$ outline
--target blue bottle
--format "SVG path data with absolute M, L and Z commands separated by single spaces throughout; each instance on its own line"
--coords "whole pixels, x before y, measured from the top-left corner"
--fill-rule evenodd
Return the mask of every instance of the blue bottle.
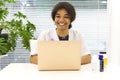
M 100 69 L 99 67 L 100 72 L 104 72 L 104 62 L 103 55 L 99 55 L 100 65 Z

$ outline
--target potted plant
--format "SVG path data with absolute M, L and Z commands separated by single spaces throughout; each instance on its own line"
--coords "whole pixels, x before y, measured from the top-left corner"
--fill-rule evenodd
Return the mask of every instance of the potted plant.
M 30 39 L 34 38 L 34 34 L 35 30 L 36 29 L 34 24 L 33 24 L 28 20 L 27 19 L 26 15 L 25 15 L 20 12 L 18 12 L 13 15 L 15 17 L 10 20 L 7 19 L 7 17 L 9 14 L 9 9 L 4 5 L 7 3 L 15 3 L 15 0 L 0 0 L 0 34 L 1 36 L 2 34 L 2 30 L 4 30 L 8 33 L 5 35 L 9 38 L 5 39 L 7 38 L 3 37 L 0 36 L 0 55 L 6 54 L 10 51 L 11 51 L 15 50 L 16 44 L 17 39 L 20 38 L 21 38 L 21 43 L 22 41 L 23 47 L 24 47 L 28 50 L 30 50 L 30 46 L 29 41 Z

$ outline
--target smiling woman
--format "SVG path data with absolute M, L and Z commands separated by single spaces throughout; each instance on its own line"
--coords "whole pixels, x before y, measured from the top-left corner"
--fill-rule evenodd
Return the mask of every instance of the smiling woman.
M 69 29 L 70 21 L 71 23 L 69 15 L 65 9 L 61 9 L 59 10 L 58 10 L 55 16 L 55 20 L 54 20 L 56 27 L 57 25 L 57 30 L 63 30 Z M 65 36 L 63 35 L 58 35 L 61 36 Z M 58 32 L 60 31 L 56 31 Z M 58 33 L 58 34 L 59 34 L 60 33 Z
M 35 37 L 37 38 L 39 34 L 40 34 L 42 30 L 45 30 L 49 28 L 57 28 L 53 25 L 56 23 L 53 23 L 51 16 L 51 10 L 52 10 L 54 5 L 59 2 L 64 1 L 66 1 L 70 3 L 75 6 L 76 12 L 76 20 L 72 22 L 73 29 L 81 32 L 85 39 L 87 43 L 88 47 L 89 50 L 94 54 L 98 54 L 98 51 L 105 50 L 106 50 L 106 38 L 109 31 L 109 26 L 107 18 L 107 0 L 17 0 L 15 4 L 5 4 L 6 7 L 9 7 L 10 15 L 8 16 L 8 20 L 11 20 L 13 14 L 18 12 L 19 11 L 20 11 L 26 15 L 27 15 L 28 19 L 36 25 Z M 20 44 L 21 39 L 18 39 L 17 42 L 16 49 L 14 52 L 14 54 L 8 54 L 11 55 L 7 57 L 2 60 L 0 60 L 0 65 L 1 63 L 3 67 L 6 66 L 8 61 L 11 63 L 12 62 L 23 62 L 28 63 L 29 61 L 29 52 L 22 47 L 21 42 Z M 52 41 L 55 38 L 51 38 Z M 12 0 L 7 0 L 9 1 L 14 1 Z M 70 37 L 69 35 L 67 39 Z M 4 1 L 2 0 L 0 0 L 0 1 Z M 55 31 L 54 31 L 55 33 L 57 32 Z M 63 38 L 66 36 L 62 37 Z M 11 57 L 12 55 L 12 59 Z M 61 39 L 61 36 L 60 37 Z
M 52 11 L 52 18 L 56 26 L 56 29 L 49 30 L 41 32 L 41 33 L 38 38 L 38 40 L 43 40 L 50 41 L 52 39 L 57 41 L 66 40 L 68 41 L 73 40 L 79 40 L 81 43 L 81 50 L 82 48 L 81 52 L 82 52 L 81 64 L 86 64 L 91 62 L 91 54 L 87 48 L 82 36 L 80 33 L 70 28 L 72 27 L 71 23 L 75 20 L 76 13 L 74 7 L 72 6 L 73 5 L 67 2 L 59 2 L 59 3 L 55 5 Z M 35 52 L 31 54 L 30 60 L 31 62 L 37 64 L 37 52 Z

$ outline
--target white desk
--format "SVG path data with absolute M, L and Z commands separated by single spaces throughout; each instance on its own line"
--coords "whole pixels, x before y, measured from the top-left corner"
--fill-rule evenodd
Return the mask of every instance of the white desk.
M 96 71 L 94 66 L 96 65 L 92 63 L 91 64 L 83 65 L 81 66 L 81 70 L 79 71 L 38 71 L 37 69 L 37 65 L 29 63 L 12 63 L 7 66 L 7 67 L 0 71 L 0 79 L 7 80 L 117 80 L 115 79 L 120 80 L 120 76 L 119 78 L 120 72 L 120 66 L 116 65 L 107 65 L 109 66 L 105 72 L 102 72 Z

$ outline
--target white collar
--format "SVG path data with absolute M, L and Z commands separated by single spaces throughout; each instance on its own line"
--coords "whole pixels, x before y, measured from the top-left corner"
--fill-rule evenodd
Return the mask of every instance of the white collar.
M 58 35 L 57 34 L 56 29 L 53 29 L 52 34 L 53 34 L 51 40 L 54 40 L 59 41 Z M 72 31 L 73 33 L 72 29 L 69 29 L 69 40 L 73 40 L 73 34 Z

